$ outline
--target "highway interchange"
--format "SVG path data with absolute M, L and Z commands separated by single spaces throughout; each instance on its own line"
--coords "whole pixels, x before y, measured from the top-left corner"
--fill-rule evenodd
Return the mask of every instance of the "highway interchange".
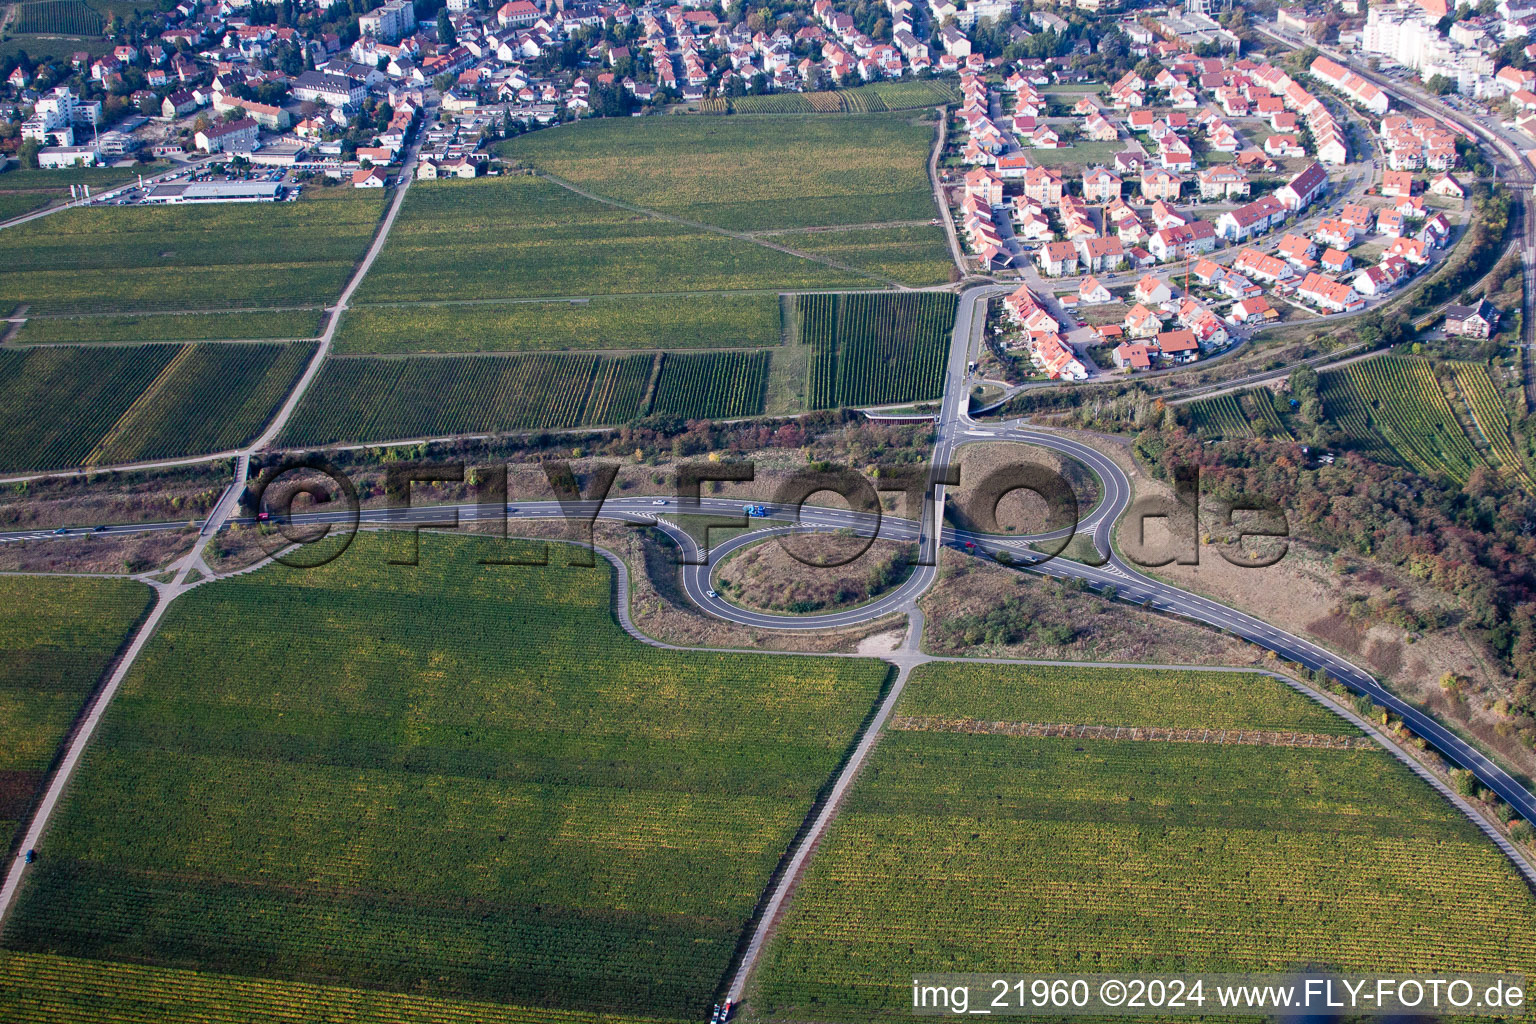
M 1044 559 L 1028 545 L 1033 541 L 1064 538 L 1064 530 L 1027 538 L 973 533 L 946 524 L 947 486 L 938 483 L 927 491 L 920 518 L 879 517 L 809 503 L 798 510 L 770 503 L 765 510 L 769 519 L 796 519 L 799 530 L 848 530 L 918 544 L 926 556 L 899 587 L 862 606 L 819 615 L 790 616 L 744 608 L 715 595 L 711 580 L 714 569 L 733 552 L 792 528 L 760 525 L 711 547 L 706 565 L 691 534 L 670 517 L 682 513 L 742 517 L 740 501 L 630 497 L 564 507 L 553 501 L 520 502 L 504 507 L 471 504 L 392 509 L 306 511 L 292 516 L 293 525 L 360 523 L 375 526 L 440 525 L 450 512 L 462 523 L 490 519 L 538 520 L 588 516 L 655 525 L 685 554 L 682 582 L 687 597 L 709 616 L 761 629 L 825 631 L 906 613 L 912 625 L 906 652 L 915 655 L 922 621 L 916 602 L 937 580 L 937 546 L 945 545 L 1053 578 L 1081 580 L 1098 591 L 1113 589 L 1116 599 L 1222 629 L 1310 670 L 1321 671 L 1394 714 L 1452 762 L 1466 768 L 1524 818 L 1536 821 L 1536 795 L 1442 724 L 1390 693 L 1367 671 L 1315 643 L 1222 604 L 1152 578 L 1114 549 L 1111 532 L 1133 501 L 1132 482 L 1114 460 L 1067 434 L 1018 422 L 979 422 L 969 415 L 969 362 L 979 348 L 987 301 L 1014 287 L 983 283 L 962 293 L 946 366 L 942 405 L 935 418 L 932 466 L 948 465 L 962 445 L 986 441 L 1017 442 L 1049 450 L 1086 466 L 1099 480 L 1099 500 L 1070 531 L 1090 538 L 1102 562 L 1094 566 L 1064 558 Z M 199 542 L 178 564 L 171 583 L 156 582 L 158 601 L 74 735 L 31 823 L 21 850 L 35 845 L 104 708 L 171 601 L 200 582 L 188 579 L 209 540 L 229 523 L 255 525 L 254 518 L 234 515 L 250 456 L 276 438 L 318 366 L 318 357 L 262 436 L 238 455 L 235 480 L 205 519 L 0 533 L 0 543 L 198 528 Z M 374 244 L 331 313 L 326 341 L 351 293 L 383 244 L 410 176 L 406 175 Z M 1524 161 L 1506 139 L 1481 126 L 1463 121 L 1448 110 L 1430 111 L 1462 125 L 1494 146 L 1524 178 Z M 0 917 L 8 907 L 26 866 L 20 851 L 0 889 Z M 1529 269 L 1536 237 L 1527 216 L 1522 251 Z M 1401 90 L 1372 76 L 1402 102 Z M 625 608 L 616 615 L 634 633 Z M 1526 323 L 1535 322 L 1527 295 Z M 1431 110 L 1422 101 L 1406 100 L 1410 106 Z

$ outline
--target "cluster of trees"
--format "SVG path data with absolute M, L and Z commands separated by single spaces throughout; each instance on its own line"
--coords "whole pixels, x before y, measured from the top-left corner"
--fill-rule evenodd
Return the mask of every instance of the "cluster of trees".
M 1294 442 L 1257 439 L 1206 446 L 1186 428 L 1142 431 L 1133 445 L 1138 455 L 1159 477 L 1170 478 L 1175 466 L 1200 466 L 1203 491 L 1219 500 L 1242 494 L 1262 494 L 1285 508 L 1292 535 L 1327 549 L 1376 559 L 1457 598 L 1458 623 L 1466 634 L 1480 638 L 1516 679 L 1513 714 L 1515 726 L 1525 741 L 1536 743 L 1536 588 L 1536 496 L 1491 472 L 1477 471 L 1464 487 L 1448 480 L 1432 480 L 1346 452 L 1332 465 L 1314 465 Z
M 1016 644 L 1028 640 L 1041 645 L 1062 646 L 1071 643 L 1077 636 L 1077 631 L 1069 622 L 1061 621 L 1063 610 L 1050 594 L 1030 589 L 1005 598 L 995 607 L 983 612 L 930 620 L 929 628 L 933 630 L 941 647 L 952 649 L 982 645 L 997 646 Z

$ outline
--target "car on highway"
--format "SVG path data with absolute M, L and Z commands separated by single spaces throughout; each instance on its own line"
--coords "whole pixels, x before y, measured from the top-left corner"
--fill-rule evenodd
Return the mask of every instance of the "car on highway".
M 53 530 L 52 533 L 55 535 L 64 535 L 69 532 L 67 527 L 62 526 Z
M 659 499 L 651 501 L 653 506 L 664 506 L 668 504 L 668 501 L 665 499 Z
M 718 594 L 715 590 L 711 589 L 707 591 L 707 596 L 710 598 L 718 598 Z

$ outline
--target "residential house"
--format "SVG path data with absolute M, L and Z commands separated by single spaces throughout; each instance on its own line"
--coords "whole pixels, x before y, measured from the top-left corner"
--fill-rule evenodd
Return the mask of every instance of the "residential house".
M 1283 222 L 1288 215 L 1288 211 L 1275 196 L 1264 196 L 1237 209 L 1221 214 L 1216 223 L 1217 234 L 1230 241 L 1239 242 L 1263 233 L 1275 225 Z
M 1420 266 L 1427 264 L 1429 260 L 1428 246 L 1423 240 L 1403 237 L 1395 239 L 1384 253 L 1384 258 L 1395 256 L 1401 257 L 1408 262 Z
M 1149 274 L 1143 276 L 1138 282 L 1134 290 L 1134 295 L 1137 302 L 1149 305 L 1159 305 L 1170 300 L 1172 293 L 1170 287 L 1164 282 Z
M 1342 250 L 1348 250 L 1356 241 L 1355 229 L 1341 219 L 1323 218 L 1313 236 L 1314 240 L 1321 246 L 1327 246 Z
M 1312 240 L 1296 233 L 1287 233 L 1280 241 L 1277 251 L 1281 257 L 1295 265 L 1310 269 L 1315 263 L 1315 258 L 1318 252 L 1318 244 Z
M 1278 321 L 1279 317 L 1278 311 L 1273 309 L 1266 297 L 1261 295 L 1239 301 L 1232 306 L 1227 315 L 1228 322 L 1235 325 L 1260 324 Z
M 1412 196 L 1415 184 L 1413 175 L 1407 171 L 1384 171 L 1380 192 L 1382 196 L 1390 198 L 1401 196 Z
M 194 143 L 198 149 L 208 153 L 249 152 L 258 147 L 259 127 L 254 120 L 246 118 L 213 125 L 195 134 Z
M 1182 187 L 1183 179 L 1171 170 L 1164 168 L 1150 168 L 1143 173 L 1141 183 L 1141 193 L 1146 202 L 1175 202 L 1179 197 Z
M 1293 177 L 1283 186 L 1275 192 L 1274 196 L 1288 211 L 1299 211 L 1305 209 L 1319 196 L 1327 183 L 1327 174 L 1319 164 L 1314 162 Z
M 1216 239 L 1214 226 L 1209 222 L 1197 220 L 1188 224 L 1173 225 L 1156 232 L 1149 241 L 1148 248 L 1160 261 L 1166 262 L 1176 259 L 1186 259 L 1198 254 L 1213 251 Z
M 1037 253 L 1042 274 L 1046 276 L 1062 276 L 1076 272 L 1079 259 L 1078 251 L 1072 242 L 1065 241 L 1046 243 Z
M 1351 312 L 1364 308 L 1364 297 L 1350 287 L 1324 275 L 1315 272 L 1307 275 L 1297 289 L 1297 297 L 1322 309 L 1332 312 Z
M 1375 219 L 1375 215 L 1371 208 L 1363 204 L 1357 203 L 1344 203 L 1340 213 L 1340 219 L 1354 227 L 1358 235 L 1367 233 L 1372 229 Z
M 1222 199 L 1249 196 L 1251 187 L 1248 176 L 1241 170 L 1229 164 L 1215 164 L 1196 173 L 1201 199 Z
M 1445 334 L 1466 337 L 1489 338 L 1497 328 L 1499 317 L 1499 311 L 1484 299 L 1468 306 L 1452 305 L 1446 308 L 1444 327 Z
M 1233 262 L 1232 269 L 1241 274 L 1277 284 L 1295 279 L 1296 273 L 1289 262 L 1276 256 L 1261 253 L 1254 249 L 1245 248 Z
M 1186 363 L 1196 361 L 1199 356 L 1199 344 L 1193 331 L 1186 329 L 1162 332 L 1156 335 L 1156 347 L 1163 356 L 1176 363 Z
M 1024 194 L 1047 207 L 1054 207 L 1060 204 L 1063 192 L 1063 182 L 1060 175 L 1048 168 L 1036 167 L 1031 169 L 1025 174 Z
M 1431 181 L 1428 191 L 1433 194 L 1445 197 L 1459 199 L 1465 198 L 1466 193 L 1464 188 L 1458 180 L 1449 172 L 1445 172 L 1438 175 Z
M 1151 212 L 1155 227 L 1159 230 L 1173 226 L 1180 226 L 1189 223 L 1190 218 L 1180 213 L 1163 201 L 1159 200 L 1153 204 Z
M 1122 187 L 1122 178 L 1101 166 L 1083 171 L 1082 187 L 1084 199 L 1091 203 L 1107 203 L 1120 198 Z
M 1143 304 L 1138 303 L 1128 312 L 1122 325 L 1128 337 L 1132 339 L 1154 337 L 1162 330 L 1163 322 L 1161 316 Z
M 1134 342 L 1122 342 L 1112 351 L 1112 358 L 1118 368 L 1134 372 L 1150 369 L 1152 356 L 1154 352 L 1153 348 L 1144 343 Z
M 1105 304 L 1113 301 L 1113 294 L 1095 277 L 1089 276 L 1080 283 L 1078 294 L 1079 301 L 1086 305 Z
M 1353 270 L 1353 259 L 1349 254 L 1334 248 L 1330 248 L 1323 253 L 1320 259 L 1320 264 L 1323 271 L 1333 275 L 1340 275 Z

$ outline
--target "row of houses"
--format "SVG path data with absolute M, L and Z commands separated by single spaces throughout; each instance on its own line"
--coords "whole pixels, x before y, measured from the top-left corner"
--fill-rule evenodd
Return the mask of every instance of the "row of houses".
M 1086 367 L 1069 344 L 1061 337 L 1059 321 L 1047 311 L 1037 295 L 1026 286 L 1022 286 L 1005 298 L 1003 304 L 1006 315 L 1020 328 L 1034 363 L 1051 379 L 1083 380 L 1087 375 Z

